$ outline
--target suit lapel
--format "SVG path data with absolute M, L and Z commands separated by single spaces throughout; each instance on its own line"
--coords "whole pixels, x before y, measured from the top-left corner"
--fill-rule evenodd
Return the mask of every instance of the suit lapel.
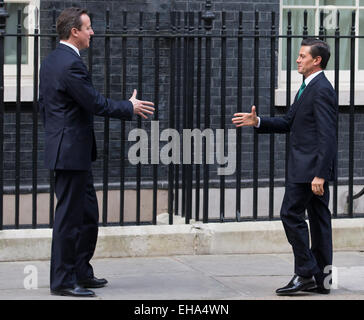
M 292 109 L 293 115 L 293 119 L 299 107 L 303 102 L 305 99 L 305 98 L 309 93 L 311 89 L 315 84 L 316 82 L 325 77 L 324 73 L 323 72 L 318 75 L 312 80 L 310 82 L 302 93 L 300 97 L 301 98 L 297 100 L 298 94 L 297 92 L 294 102 L 291 107 Z

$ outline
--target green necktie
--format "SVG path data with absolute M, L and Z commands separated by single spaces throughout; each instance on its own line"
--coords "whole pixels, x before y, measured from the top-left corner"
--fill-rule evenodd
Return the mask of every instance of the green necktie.
M 299 99 L 303 92 L 306 86 L 305 82 L 303 82 L 299 90 L 297 100 Z

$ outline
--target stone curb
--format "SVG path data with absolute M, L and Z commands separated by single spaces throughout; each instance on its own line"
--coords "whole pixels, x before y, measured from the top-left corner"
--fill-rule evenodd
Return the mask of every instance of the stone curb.
M 117 227 L 100 227 L 97 246 L 94 258 L 142 257 L 153 256 L 220 254 L 279 253 L 291 253 L 291 248 L 287 241 L 281 221 L 260 221 L 258 222 L 219 223 L 180 225 L 131 226 Z M 22 230 L 6 230 L 0 231 L 0 261 L 46 260 L 50 258 L 52 229 L 24 229 Z M 359 218 L 355 219 L 338 219 L 332 221 L 333 228 L 334 250 L 356 251 L 364 250 L 364 219 Z

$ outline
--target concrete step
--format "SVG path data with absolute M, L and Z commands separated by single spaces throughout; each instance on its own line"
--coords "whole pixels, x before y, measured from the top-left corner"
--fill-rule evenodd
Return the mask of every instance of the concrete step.
M 291 248 L 287 241 L 281 221 L 260 221 L 256 222 L 212 223 L 205 224 L 199 223 L 188 224 L 142 226 L 100 227 L 95 257 L 100 258 L 139 257 L 183 255 L 240 254 L 287 253 L 291 252 Z M 45 260 L 50 258 L 52 229 L 23 229 L 21 230 L 0 230 L 0 261 Z M 342 250 L 357 251 L 364 250 L 364 219 L 359 218 L 353 219 L 337 219 L 332 221 L 334 249 L 338 251 Z

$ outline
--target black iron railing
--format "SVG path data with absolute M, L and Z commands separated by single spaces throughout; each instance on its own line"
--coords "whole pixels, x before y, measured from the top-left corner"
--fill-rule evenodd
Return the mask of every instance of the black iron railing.
M 128 14 L 124 12 L 122 18 L 123 31 L 110 30 L 110 11 L 105 12 L 105 33 L 94 34 L 94 39 L 103 39 L 104 95 L 111 97 L 111 44 L 116 38 L 120 42 L 122 77 L 120 91 L 123 99 L 127 99 L 128 67 L 130 56 L 127 49 L 130 41 L 137 41 L 136 84 L 139 97 L 143 97 L 143 81 L 145 42 L 152 42 L 153 54 L 152 99 L 157 107 L 153 121 L 159 121 L 162 111 L 158 109 L 164 94 L 168 99 L 165 126 L 181 133 L 183 129 L 212 128 L 227 129 L 233 113 L 251 109 L 243 101 L 245 71 L 243 67 L 244 50 L 249 46 L 252 51 L 251 98 L 258 112 L 261 108 L 260 64 L 263 60 L 269 64 L 269 102 L 266 106 L 267 114 L 273 117 L 278 113 L 286 112 L 291 103 L 292 39 L 308 37 L 307 28 L 307 12 L 303 13 L 304 25 L 302 35 L 291 35 L 291 13 L 288 11 L 288 28 L 283 36 L 278 34 L 277 19 L 275 11 L 270 13 L 271 28 L 262 30 L 260 26 L 260 12 L 255 12 L 253 30 L 243 29 L 243 12 L 239 13 L 233 30 L 227 29 L 225 12 L 213 14 L 209 1 L 205 12 L 170 12 L 170 30 L 161 30 L 159 13 L 155 13 L 155 30 L 145 30 L 143 24 L 143 12 L 139 16 L 139 27 L 129 31 L 127 22 Z M 171 163 L 167 165 L 167 176 L 161 176 L 160 169 L 163 165 L 151 164 L 152 219 L 146 222 L 141 219 L 142 163 L 136 165 L 135 183 L 136 201 L 135 224 L 148 223 L 157 224 L 157 195 L 160 188 L 168 188 L 168 202 L 169 224 L 173 223 L 174 215 L 181 215 L 188 224 L 191 218 L 205 222 L 214 221 L 240 221 L 279 218 L 274 213 L 275 187 L 284 185 L 284 177 L 275 178 L 275 155 L 277 151 L 275 134 L 269 136 L 269 162 L 266 166 L 268 173 L 264 179 L 259 178 L 260 141 L 257 134 L 250 132 L 253 144 L 251 178 L 244 177 L 242 173 L 242 149 L 247 136 L 246 132 L 238 128 L 236 140 L 236 170 L 233 176 L 220 176 L 216 179 L 211 179 L 212 167 L 207 160 L 207 142 L 203 140 L 203 155 L 202 164 Z M 4 177 L 4 148 L 0 147 L 0 229 L 25 227 L 19 222 L 20 208 L 20 195 L 22 191 L 21 174 L 21 118 L 25 105 L 31 106 L 33 126 L 32 133 L 32 164 L 31 187 L 26 188 L 32 195 L 32 228 L 41 227 L 37 221 L 37 198 L 40 191 L 38 170 L 44 165 L 38 160 L 40 134 L 38 128 L 38 74 L 41 43 L 46 39 L 50 39 L 53 50 L 57 44 L 55 25 L 57 11 L 53 11 L 52 32 L 40 34 L 37 21 L 33 34 L 21 34 L 21 14 L 19 10 L 17 34 L 5 34 L 6 9 L 0 1 L 0 145 L 4 147 L 4 117 L 8 111 L 15 113 L 15 138 L 14 187 L 5 192 Z M 352 30 L 350 35 L 341 35 L 338 21 L 335 36 L 326 36 L 321 13 L 319 37 L 325 39 L 331 38 L 336 39 L 332 57 L 335 61 L 335 75 L 334 84 L 336 92 L 340 94 L 339 70 L 340 39 L 351 38 L 350 89 L 350 106 L 340 106 L 340 113 L 349 113 L 349 162 L 348 175 L 343 177 L 343 184 L 348 185 L 347 212 L 338 215 L 338 180 L 333 183 L 333 216 L 357 217 L 353 210 L 354 192 L 354 168 L 355 114 L 361 113 L 361 108 L 355 104 L 355 40 L 360 37 L 355 35 L 355 11 L 352 17 Z M 17 38 L 16 87 L 16 101 L 4 103 L 4 39 L 10 37 Z M 21 102 L 21 57 L 23 37 L 34 38 L 33 85 L 33 103 Z M 112 225 L 108 220 L 108 198 L 111 184 L 109 180 L 110 128 L 110 119 L 105 117 L 103 131 L 102 172 L 102 226 Z M 286 91 L 286 107 L 276 107 L 275 98 L 278 65 L 276 56 L 279 38 L 287 42 L 286 61 L 287 72 Z M 125 225 L 125 196 L 126 176 L 127 134 L 125 121 L 120 122 L 120 169 L 118 189 L 120 193 L 119 225 Z M 3 225 L 4 214 L 13 214 L 4 211 L 4 193 L 15 194 L 14 225 Z M 46 190 L 49 194 L 49 227 L 53 226 L 55 200 L 54 195 L 54 172 L 50 171 Z M 169 92 L 162 92 L 160 88 L 161 66 L 161 55 L 163 50 L 169 53 L 168 71 L 163 75 L 169 78 Z M 209 214 L 210 190 L 213 186 L 219 189 L 219 216 L 213 219 Z M 244 206 L 241 196 L 241 188 L 252 187 L 252 213 L 243 219 Z M 261 186 L 269 187 L 268 211 L 262 215 L 258 209 L 259 200 L 258 191 Z M 95 48 L 92 41 L 86 57 L 89 70 L 92 75 L 95 66 L 94 59 Z M 216 83 L 212 86 L 213 73 L 216 69 L 219 75 L 218 99 L 220 104 L 217 109 L 212 100 L 216 89 Z M 227 81 L 228 63 L 233 59 L 236 66 L 234 87 Z M 269 45 L 269 57 L 260 57 L 262 42 Z M 235 201 L 226 200 L 226 189 L 235 190 Z M 234 208 L 235 217 L 227 217 L 225 210 L 227 205 Z M 229 46 L 234 43 L 235 56 L 228 58 Z M 234 96 L 231 92 L 236 92 L 235 103 L 227 102 L 228 97 Z M 220 29 L 213 28 L 213 22 L 220 18 Z M 219 118 L 217 123 L 213 122 L 212 113 L 217 111 Z M 136 128 L 143 128 L 140 117 L 136 123 Z M 219 59 L 218 66 L 211 63 Z M 286 149 L 289 139 L 286 134 Z M 201 200 L 200 191 L 204 194 Z

